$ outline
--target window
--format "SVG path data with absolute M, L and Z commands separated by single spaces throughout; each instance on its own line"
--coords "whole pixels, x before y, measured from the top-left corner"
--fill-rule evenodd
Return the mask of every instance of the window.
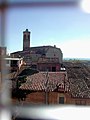
M 16 60 L 11 60 L 11 67 L 17 67 L 19 65 L 17 63 L 19 62 Z
M 56 71 L 56 67 L 52 67 L 52 72 L 55 72 Z
M 64 97 L 59 97 L 59 102 L 60 104 L 64 104 Z

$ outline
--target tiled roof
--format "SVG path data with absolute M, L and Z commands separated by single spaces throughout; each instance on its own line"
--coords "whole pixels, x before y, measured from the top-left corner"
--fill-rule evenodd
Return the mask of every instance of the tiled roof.
M 67 73 L 70 86 L 70 92 L 72 96 L 72 97 L 83 98 L 90 98 L 90 68 L 89 67 L 84 65 L 85 64 L 80 63 L 76 63 L 68 62 L 66 63 L 64 63 L 64 64 L 66 68 Z
M 43 54 L 41 55 L 45 54 L 50 46 L 39 46 L 37 47 L 32 47 L 30 48 L 31 52 L 34 51 L 34 53 L 39 54 Z
M 67 83 L 67 77 L 66 75 L 65 77 L 66 73 L 56 72 L 48 72 L 48 75 L 47 72 L 40 72 L 38 73 L 37 73 L 33 75 L 27 77 L 27 81 L 20 86 L 20 89 L 24 90 L 39 91 L 45 91 L 47 89 L 49 91 L 53 91 L 58 88 L 57 87 L 60 89 L 58 90 L 63 89 L 64 89 L 64 82 L 66 82 L 65 91 L 67 91 L 69 86 Z
M 61 49 L 53 46 L 47 45 L 49 46 L 39 46 L 27 48 L 29 49 L 25 52 L 29 52 L 30 50 L 30 53 L 41 54 L 42 55 L 46 54 L 49 48 L 53 48 L 58 49 L 61 51 Z M 18 52 L 14 52 L 10 54 L 19 54 L 17 53 L 21 54 L 26 51 L 16 51 Z
M 18 77 L 21 77 L 30 75 L 38 72 L 39 71 L 35 70 L 22 66 L 19 72 L 9 72 L 5 73 L 5 76 L 3 73 L 3 79 L 5 79 L 7 83 L 8 88 L 14 89 L 15 87 L 16 89 L 16 81 Z M 0 74 L 0 90 L 1 88 L 1 72 Z

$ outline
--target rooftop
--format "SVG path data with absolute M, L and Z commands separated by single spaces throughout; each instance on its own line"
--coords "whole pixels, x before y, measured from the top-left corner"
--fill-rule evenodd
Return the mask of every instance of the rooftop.
M 61 49 L 56 47 L 55 45 L 53 46 L 48 45 L 46 46 L 41 46 L 31 47 L 27 50 L 31 50 L 30 51 L 32 54 L 33 52 L 37 54 L 45 54 L 49 48 L 53 48 L 58 49 L 61 51 Z M 23 51 L 24 50 L 20 51 L 12 52 L 14 53 L 18 53 L 18 52 L 22 53 Z
M 70 92 L 72 96 L 72 97 L 83 98 L 90 98 L 90 68 L 82 63 L 83 62 L 64 62 L 64 65 L 66 68 L 67 73 L 70 86 Z
M 20 88 L 20 89 L 24 90 L 39 91 L 46 91 L 44 90 L 48 89 L 48 91 L 55 91 L 53 90 L 57 89 L 57 87 L 60 89 L 64 89 L 65 86 L 65 91 L 68 91 L 68 86 L 69 88 L 67 81 L 66 73 L 56 72 L 47 72 L 49 73 L 45 72 L 40 72 L 35 74 L 34 74 L 30 76 L 28 76 L 26 82 L 21 85 Z M 64 87 L 64 82 L 66 82 L 66 84 Z

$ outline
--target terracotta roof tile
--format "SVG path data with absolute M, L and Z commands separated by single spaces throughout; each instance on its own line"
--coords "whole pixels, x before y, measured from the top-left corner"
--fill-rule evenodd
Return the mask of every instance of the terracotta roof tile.
M 64 82 L 67 82 L 67 78 L 65 76 L 66 73 L 56 72 L 48 72 L 48 75 L 47 72 L 40 72 L 38 73 L 37 73 L 27 77 L 27 81 L 20 86 L 20 89 L 26 90 L 41 91 L 45 91 L 47 88 L 49 91 L 53 91 L 58 87 L 62 89 L 64 89 Z M 68 92 L 69 85 L 68 87 L 68 83 L 65 87 L 65 91 L 66 89 Z
M 82 63 L 77 63 L 73 62 L 75 63 L 71 62 L 68 62 L 64 63 L 64 64 L 66 68 L 69 82 L 70 86 L 70 90 L 69 90 L 72 96 L 72 97 L 85 98 L 90 98 L 90 68 Z

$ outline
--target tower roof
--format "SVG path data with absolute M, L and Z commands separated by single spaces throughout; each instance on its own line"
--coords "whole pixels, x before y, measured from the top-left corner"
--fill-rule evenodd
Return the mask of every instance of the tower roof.
M 25 30 L 28 32 L 28 29 Z
M 30 32 L 27 28 L 24 32 L 23 30 L 23 34 L 25 32 L 29 32 L 30 34 Z

